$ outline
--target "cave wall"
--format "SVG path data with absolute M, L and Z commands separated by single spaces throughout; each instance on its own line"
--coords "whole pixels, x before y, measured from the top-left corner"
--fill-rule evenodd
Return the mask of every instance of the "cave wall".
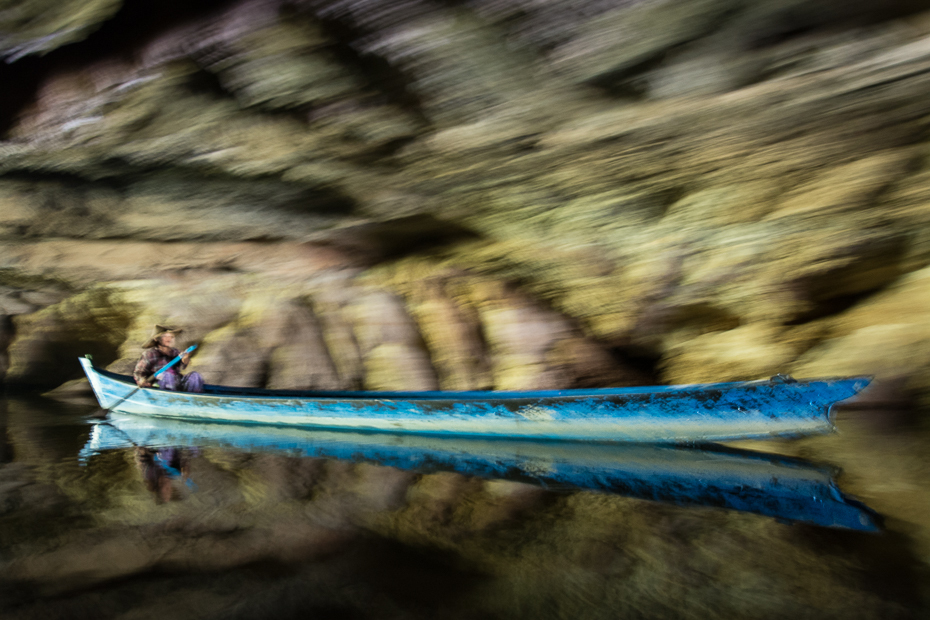
M 930 171 L 926 119 L 930 110 L 930 7 L 918 1 L 656 0 L 560 2 L 291 0 L 57 3 L 13 1 L 0 24 L 0 77 L 9 93 L 0 107 L 0 364 L 8 388 L 49 389 L 81 375 L 73 357 L 83 350 L 119 371 L 130 367 L 154 322 L 180 324 L 202 347 L 193 365 L 211 381 L 277 387 L 516 389 L 752 379 L 787 371 L 800 376 L 865 373 L 900 382 L 918 402 L 930 394 L 930 316 L 924 310 L 930 266 Z

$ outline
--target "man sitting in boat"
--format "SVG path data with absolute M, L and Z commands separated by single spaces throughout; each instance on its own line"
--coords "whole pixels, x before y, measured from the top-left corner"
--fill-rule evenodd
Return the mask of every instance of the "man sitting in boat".
M 152 387 L 152 376 L 182 353 L 174 347 L 176 336 L 184 330 L 156 325 L 152 336 L 143 346 L 144 351 L 132 374 L 138 387 Z M 188 366 L 190 358 L 190 353 L 185 353 L 178 362 L 172 366 L 158 378 L 158 387 L 165 390 L 192 392 L 203 392 L 203 380 L 200 374 L 195 371 L 183 376 L 180 371 Z

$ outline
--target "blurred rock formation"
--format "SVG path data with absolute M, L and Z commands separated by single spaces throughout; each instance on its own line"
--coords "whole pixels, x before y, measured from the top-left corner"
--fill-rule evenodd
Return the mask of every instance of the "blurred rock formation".
M 786 371 L 800 376 L 866 373 L 905 384 L 907 396 L 930 406 L 930 314 L 924 310 L 930 257 L 930 14 L 918 0 L 653 0 L 577 1 L 291 0 L 42 2 L 9 0 L 0 4 L 0 74 L 6 94 L 0 108 L 0 365 L 8 387 L 49 389 L 81 375 L 74 358 L 84 353 L 125 372 L 155 321 L 183 324 L 186 338 L 204 343 L 193 365 L 213 382 L 295 388 L 525 389 L 751 379 Z

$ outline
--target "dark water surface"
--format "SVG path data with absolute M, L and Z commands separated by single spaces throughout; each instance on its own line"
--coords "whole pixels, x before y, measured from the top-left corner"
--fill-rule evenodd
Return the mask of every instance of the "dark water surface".
M 878 533 L 820 526 L 725 508 L 715 485 L 716 505 L 674 505 L 671 489 L 685 494 L 697 487 L 681 475 L 665 486 L 664 502 L 648 501 L 650 479 L 639 472 L 636 485 L 591 469 L 569 480 L 563 475 L 573 458 L 562 452 L 562 469 L 538 455 L 557 454 L 558 446 L 532 445 L 501 470 L 491 470 L 478 458 L 479 444 L 466 445 L 469 459 L 449 462 L 436 447 L 408 469 L 400 459 L 414 444 L 397 441 L 338 449 L 320 438 L 311 450 L 298 443 L 253 449 L 216 441 L 150 446 L 138 435 L 88 451 L 90 440 L 113 439 L 122 429 L 93 434 L 96 406 L 72 405 L 37 398 L 0 400 L 0 618 L 926 618 L 930 540 L 930 433 L 905 414 L 883 411 L 849 411 L 839 414 L 839 434 L 797 441 L 753 442 L 738 447 L 776 452 L 818 464 L 811 472 L 842 468 L 837 487 L 884 517 Z M 660 469 L 687 456 L 627 452 L 621 458 L 639 468 Z M 717 476 L 720 485 L 735 474 L 733 468 L 700 475 L 698 482 Z

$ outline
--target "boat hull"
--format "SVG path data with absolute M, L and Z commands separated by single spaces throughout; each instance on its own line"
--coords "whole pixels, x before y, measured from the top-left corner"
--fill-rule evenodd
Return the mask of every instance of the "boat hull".
M 868 378 L 797 381 L 763 381 L 697 385 L 526 392 L 300 392 L 207 386 L 203 395 L 136 387 L 130 378 L 96 369 L 88 358 L 79 359 L 102 408 L 123 413 L 185 420 L 378 432 L 587 441 L 658 442 L 697 442 L 824 433 L 833 430 L 831 409 L 835 403 L 850 398 L 870 383 Z

